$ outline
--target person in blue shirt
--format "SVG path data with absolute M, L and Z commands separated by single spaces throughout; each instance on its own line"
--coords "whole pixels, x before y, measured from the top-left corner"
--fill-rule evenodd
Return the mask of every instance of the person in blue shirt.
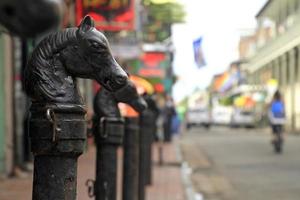
M 272 130 L 273 135 L 272 144 L 274 145 L 275 151 L 275 152 L 279 153 L 282 151 L 283 135 L 283 128 L 286 121 L 285 105 L 283 99 L 282 101 L 282 96 L 280 92 L 278 91 L 276 91 L 273 97 L 273 99 L 269 107 L 269 109 L 268 114 L 270 123 Z

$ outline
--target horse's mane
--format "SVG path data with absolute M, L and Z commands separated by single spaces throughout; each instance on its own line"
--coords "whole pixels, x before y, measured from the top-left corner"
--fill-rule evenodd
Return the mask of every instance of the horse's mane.
M 68 46 L 76 43 L 77 39 L 76 35 L 78 28 L 69 28 L 64 30 L 50 35 L 43 39 L 38 45 L 33 52 L 28 62 L 25 72 L 24 77 L 25 77 L 24 84 L 26 93 L 34 99 L 39 100 L 45 100 L 38 90 L 42 90 L 50 99 L 55 99 L 55 97 L 62 96 L 65 94 L 65 91 L 55 87 L 55 80 L 57 83 L 57 79 L 53 78 L 55 70 L 55 62 L 58 58 L 55 58 L 59 52 Z
M 67 28 L 62 31 L 52 34 L 43 39 L 38 45 L 31 56 L 39 58 L 40 57 L 43 59 L 47 59 L 51 56 L 67 46 L 69 44 L 75 43 L 77 38 L 76 35 L 78 28 Z

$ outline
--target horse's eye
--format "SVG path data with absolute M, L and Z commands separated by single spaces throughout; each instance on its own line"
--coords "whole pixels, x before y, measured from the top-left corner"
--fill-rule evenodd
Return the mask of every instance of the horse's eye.
M 100 48 L 101 46 L 102 45 L 96 42 L 92 42 L 91 45 L 92 47 L 96 48 Z

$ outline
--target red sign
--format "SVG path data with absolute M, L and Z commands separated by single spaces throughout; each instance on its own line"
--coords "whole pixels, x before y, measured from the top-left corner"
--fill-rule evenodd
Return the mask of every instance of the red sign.
M 77 9 L 76 18 L 77 24 L 79 24 L 82 18 L 86 15 L 90 15 L 95 21 L 95 25 L 97 29 L 102 30 L 111 31 L 130 30 L 134 29 L 135 14 L 134 13 L 134 0 L 76 0 L 76 11 Z
M 163 66 L 163 63 L 167 58 L 165 54 L 166 53 L 156 52 L 146 52 L 141 56 L 141 60 L 143 64 L 143 67 L 139 70 L 138 74 L 143 77 L 152 77 L 165 78 L 166 74 L 166 70 Z
M 164 53 L 150 52 L 151 53 L 146 53 L 141 57 L 143 58 L 141 58 L 144 63 L 147 67 L 158 67 L 162 61 L 164 61 L 166 59 L 166 55 Z
M 155 91 L 160 93 L 164 92 L 164 85 L 160 83 L 158 83 L 154 85 Z
M 155 77 L 164 78 L 165 76 L 165 70 L 163 69 L 157 69 L 147 68 L 143 68 L 139 70 L 139 75 L 143 77 Z

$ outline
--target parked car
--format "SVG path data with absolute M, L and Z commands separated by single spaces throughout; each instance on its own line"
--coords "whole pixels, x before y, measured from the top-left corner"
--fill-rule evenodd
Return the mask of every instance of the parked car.
M 192 108 L 187 111 L 186 120 L 186 125 L 188 129 L 192 127 L 193 126 L 203 126 L 206 128 L 210 128 L 211 122 L 211 113 L 209 108 Z
M 231 126 L 234 127 L 245 127 L 249 128 L 251 127 L 255 127 L 256 121 L 255 112 L 250 110 L 235 109 L 233 112 L 231 120 Z
M 230 107 L 223 106 L 219 106 L 215 108 L 214 108 L 212 112 L 212 120 L 214 124 L 219 125 L 230 125 L 232 113 L 232 108 Z

